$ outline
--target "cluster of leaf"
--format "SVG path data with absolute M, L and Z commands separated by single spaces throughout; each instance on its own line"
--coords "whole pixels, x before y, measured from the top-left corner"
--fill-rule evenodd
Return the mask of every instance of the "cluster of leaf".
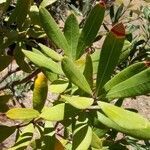
M 101 49 L 91 54 L 88 48 L 92 45 L 97 35 L 104 18 L 106 9 L 104 2 L 99 3 L 94 6 L 87 17 L 82 29 L 80 30 L 76 15 L 70 14 L 65 22 L 64 29 L 62 32 L 48 11 L 41 4 L 40 9 L 30 1 L 22 1 L 18 0 L 17 4 L 8 20 L 8 27 L 14 26 L 15 22 L 16 31 L 13 27 L 12 32 L 17 32 L 12 39 L 4 34 L 7 38 L 2 39 L 1 49 L 3 50 L 15 41 L 17 49 L 14 55 L 19 66 L 21 69 L 28 71 L 30 66 L 26 61 L 25 56 L 39 68 L 41 72 L 35 80 L 33 95 L 33 108 L 13 108 L 6 112 L 7 117 L 14 120 L 20 120 L 21 124 L 9 127 L 5 125 L 0 125 L 0 130 L 2 134 L 0 137 L 1 142 L 15 132 L 17 132 L 16 141 L 14 145 L 9 150 L 25 149 L 32 146 L 32 149 L 62 149 L 85 150 L 126 149 L 126 143 L 123 139 L 116 141 L 115 140 L 119 132 L 136 138 L 145 140 L 145 142 L 150 139 L 150 122 L 137 113 L 125 109 L 120 107 L 124 98 L 147 94 L 150 90 L 150 76 L 149 61 L 141 61 L 133 64 L 118 73 L 114 75 L 115 69 L 124 57 L 123 53 L 126 48 L 127 39 L 125 33 L 125 28 L 123 24 L 117 22 L 107 34 Z M 42 43 L 37 43 L 36 38 L 44 37 L 47 40 L 45 36 L 57 47 L 62 50 L 61 54 Z M 53 93 L 57 93 L 58 97 L 51 107 L 45 106 L 48 90 Z M 0 105 L 3 107 L 10 97 L 9 95 L 4 95 L 0 97 Z M 25 45 L 33 39 L 37 47 L 30 45 L 33 50 L 23 50 L 29 48 Z M 1 58 L 8 57 L 2 52 Z M 2 70 L 10 63 L 6 64 L 4 64 Z M 18 13 L 20 11 L 24 11 L 24 14 Z M 50 86 L 47 80 L 51 81 Z M 39 135 L 35 138 L 34 134 Z M 114 99 L 115 101 L 111 103 Z

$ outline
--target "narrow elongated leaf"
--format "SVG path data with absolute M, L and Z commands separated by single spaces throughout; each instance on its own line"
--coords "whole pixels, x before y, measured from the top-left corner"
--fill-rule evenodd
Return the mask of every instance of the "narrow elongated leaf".
M 51 121 L 59 121 L 69 118 L 67 117 L 71 117 L 74 116 L 77 112 L 77 110 L 75 108 L 68 104 L 62 103 L 60 104 L 58 104 L 54 106 L 49 108 L 45 107 L 40 115 L 40 117 L 46 120 Z
M 65 23 L 64 32 L 64 34 L 67 40 L 70 47 L 71 53 L 71 54 L 74 60 L 76 57 L 76 51 L 78 43 L 79 33 L 79 27 L 78 22 L 74 14 L 71 14 L 67 19 Z
M 93 104 L 94 100 L 95 99 L 85 97 L 75 96 L 62 95 L 61 98 L 62 98 L 74 107 L 80 109 L 85 109 L 89 107 Z
M 16 128 L 17 127 L 10 127 L 2 125 L 0 125 L 0 132 L 1 134 L 0 139 L 0 143 L 1 143 L 6 139 L 12 134 L 15 132 Z
M 69 58 L 65 57 L 64 59 L 63 57 L 62 64 L 62 68 L 68 79 L 77 86 L 84 91 L 90 94 L 92 94 L 91 88 L 90 87 L 84 76 L 80 71 L 75 65 Z
M 58 0 L 43 0 L 40 5 L 42 7 L 46 7 L 52 4 Z
M 11 119 L 18 120 L 28 120 L 36 118 L 39 116 L 39 112 L 33 109 L 27 108 L 12 108 L 14 109 L 9 109 L 11 110 L 7 111 L 6 116 Z
M 59 94 L 64 92 L 67 88 L 69 84 L 68 81 L 62 80 L 57 80 L 53 82 L 49 87 L 50 92 Z
M 70 56 L 70 52 L 71 54 L 68 43 L 65 37 L 59 28 L 56 22 L 55 21 L 46 9 L 41 7 L 39 13 L 42 26 L 48 36 L 57 46 L 63 50 L 64 50 L 64 53 L 69 56 Z
M 102 49 L 100 55 L 99 63 L 98 68 L 98 72 L 97 76 L 96 87 L 97 95 L 100 95 L 101 91 L 101 90 L 104 85 L 110 78 L 118 62 L 119 57 L 122 49 L 125 37 L 125 31 L 124 27 L 122 23 L 118 23 L 120 24 L 115 25 L 111 30 L 107 36 L 102 47 Z
M 84 71 L 83 73 L 91 88 L 92 90 L 93 84 L 93 66 L 91 56 L 87 54 L 86 57 L 86 59 Z
M 144 70 L 141 72 L 120 83 L 115 86 L 107 93 L 106 97 L 111 100 L 111 99 L 118 98 L 122 98 L 136 96 L 145 94 L 150 92 L 150 77 L 149 79 L 150 73 L 150 68 L 146 68 L 148 69 Z
M 129 115 L 130 116 L 125 116 L 125 118 L 127 117 L 131 117 L 133 119 L 129 119 L 127 122 L 121 114 L 122 122 L 123 120 L 127 127 L 128 128 L 124 128 L 120 126 L 118 125 L 120 124 L 116 124 L 118 123 L 113 121 L 115 120 L 111 120 L 111 119 L 107 117 L 103 114 L 99 112 L 97 112 L 98 120 L 104 124 L 105 125 L 116 130 L 131 136 L 141 139 L 149 139 L 150 137 L 150 126 L 148 120 L 147 121 L 137 114 L 136 113 L 133 115 L 132 117 L 132 112 L 127 111 L 127 114 L 126 111 L 127 110 L 124 110 L 120 108 L 118 109 L 120 109 L 124 111 L 125 111 L 125 114 L 125 115 Z M 143 121 L 148 125 L 146 126 L 142 126 L 141 124 L 144 124 L 140 122 L 140 125 L 136 125 L 135 123 L 137 123 L 140 118 L 142 118 L 141 121 L 145 120 Z M 137 128 L 134 129 L 133 125 L 130 124 L 135 124 L 135 125 L 136 127 L 140 127 L 142 128 Z M 107 105 L 111 105 L 111 106 L 110 110 L 111 109 L 112 111 L 113 107 L 117 107 L 110 104 Z M 136 114 L 136 116 L 136 117 L 135 121 L 134 121 L 133 117 L 135 117 L 135 115 Z M 129 120 L 132 120 L 130 123 Z M 119 114 L 120 117 L 120 115 L 118 112 L 117 115 Z M 111 110 L 110 114 L 112 112 Z M 105 109 L 105 111 L 104 114 L 106 111 Z M 129 124 L 129 128 L 128 126 Z M 103 110 L 104 112 L 104 109 Z M 132 129 L 129 129 L 130 128 Z
M 83 125 L 79 125 L 75 130 L 73 134 L 73 143 L 72 150 L 87 150 L 89 147 L 91 143 L 92 137 L 92 131 L 91 127 L 85 124 L 81 124 Z
M 7 104 L 7 103 L 12 97 L 12 95 L 1 95 L 0 98 L 0 112 L 6 112 L 9 108 Z
M 98 102 L 98 104 L 101 108 L 104 113 L 113 121 L 121 127 L 127 129 L 131 130 L 132 129 L 140 129 L 150 127 L 150 122 L 146 119 L 142 117 L 142 116 L 134 112 L 129 111 L 119 107 L 113 105 L 108 103 L 102 102 Z
M 27 0 L 23 1 L 21 0 L 17 0 L 17 4 L 15 9 L 11 15 L 9 19 L 9 23 L 16 22 L 19 28 L 21 28 L 25 20 L 28 13 L 29 13 L 30 7 L 32 3 L 32 0 Z
M 140 72 L 146 69 L 147 67 L 145 62 L 139 62 L 137 63 L 136 63 L 130 66 L 123 70 L 119 73 L 116 75 L 104 85 L 104 89 L 107 91 L 108 91 L 113 87 L 118 84 L 126 80 Z
M 14 55 L 15 59 L 18 65 L 24 72 L 31 73 L 32 69 L 31 71 L 31 68 L 25 60 L 25 56 L 21 50 L 22 50 L 21 47 L 20 43 L 19 45 L 18 43 L 16 47 L 15 46 Z
M 52 59 L 56 61 L 61 61 L 63 57 L 61 57 L 63 56 L 59 54 L 50 48 L 40 43 L 39 44 L 39 45 L 41 49 L 41 51 L 51 58 Z
M 53 61 L 49 58 L 43 55 L 37 54 L 29 51 L 23 50 L 23 53 L 36 65 L 42 68 L 45 68 L 57 74 L 63 74 L 63 70 L 62 72 L 60 65 L 57 63 Z
M 91 11 L 87 19 L 86 20 L 85 24 L 81 32 L 81 36 L 80 34 L 78 45 L 77 48 L 76 59 L 80 58 L 80 57 L 84 52 L 84 50 L 92 44 L 95 38 L 102 23 L 104 16 L 105 10 L 105 6 L 101 4 L 96 4 L 98 5 L 95 5 L 93 9 Z
M 37 78 L 36 78 L 34 83 L 33 98 L 33 108 L 39 111 L 41 111 L 44 106 L 47 96 L 48 90 L 48 81 L 46 77 L 43 73 L 39 73 L 37 76 Z
M 11 148 L 7 150 L 13 150 L 26 149 L 28 145 L 29 146 L 30 145 L 32 137 L 33 137 L 34 128 L 33 124 L 29 124 L 29 125 L 25 127 L 18 139 L 14 146 Z
M 0 71 L 4 70 L 12 61 L 12 57 L 8 56 L 0 56 Z
M 53 82 L 54 81 L 58 79 L 58 75 L 48 70 L 42 69 L 42 71 L 49 81 Z

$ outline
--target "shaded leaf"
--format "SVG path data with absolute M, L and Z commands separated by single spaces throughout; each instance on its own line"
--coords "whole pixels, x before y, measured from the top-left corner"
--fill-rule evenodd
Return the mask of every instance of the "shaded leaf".
M 63 74 L 63 73 L 59 64 L 53 61 L 49 58 L 43 55 L 37 54 L 29 51 L 23 50 L 23 52 L 26 56 L 27 57 L 36 65 L 42 68 L 45 68 L 57 74 Z
M 12 108 L 14 109 L 10 109 L 10 110 L 6 112 L 6 116 L 11 119 L 18 120 L 30 120 L 38 117 L 39 116 L 39 112 L 33 109 L 27 108 Z
M 64 53 L 69 56 L 70 56 L 70 51 L 68 43 L 65 37 L 59 28 L 56 22 L 55 21 L 46 9 L 41 7 L 39 13 L 42 26 L 48 36 L 57 46 L 63 50 L 64 50 Z
M 10 127 L 2 125 L 0 125 L 0 132 L 1 134 L 0 139 L 0 143 L 1 143 L 6 139 L 12 134 L 15 132 L 16 128 L 17 127 L 12 127 L 14 126 Z
M 80 58 L 80 57 L 84 52 L 84 50 L 92 44 L 95 38 L 102 23 L 104 16 L 105 11 L 105 7 L 101 4 L 96 4 L 92 10 L 91 11 L 89 15 L 86 20 L 85 25 L 84 25 L 80 35 L 78 44 L 77 48 L 76 59 Z
M 3 71 L 7 66 L 8 68 L 8 66 L 12 61 L 12 57 L 8 56 L 0 56 L 0 71 Z
M 125 37 L 125 29 L 122 23 L 118 23 L 120 24 L 115 25 L 111 30 L 107 36 L 102 47 L 102 49 L 100 55 L 98 69 L 96 85 L 97 96 L 101 94 L 101 90 L 104 85 L 111 77 L 112 73 L 114 70 L 118 62 L 119 57 L 122 49 Z
M 64 57 L 62 61 L 62 68 L 65 74 L 69 80 L 81 89 L 86 92 L 90 94 L 92 94 L 92 92 L 89 85 L 84 76 L 73 62 L 73 61 L 66 57 Z
M 150 73 L 150 68 L 148 68 L 142 71 L 143 72 L 138 73 L 126 80 L 118 84 L 112 88 L 111 89 L 107 94 L 106 96 L 108 99 L 121 98 L 136 96 L 145 94 L 150 92 L 150 77 L 149 79 Z
M 79 33 L 79 27 L 78 22 L 74 14 L 70 14 L 72 15 L 69 15 L 65 23 L 64 30 L 64 34 L 67 40 L 70 47 L 71 53 L 71 54 L 74 60 L 76 57 L 76 51 L 78 43 Z
M 61 95 L 61 98 L 68 102 L 70 104 L 74 107 L 80 109 L 85 109 L 89 107 L 93 104 L 94 100 L 94 99 L 86 97 L 74 96 L 65 95 Z

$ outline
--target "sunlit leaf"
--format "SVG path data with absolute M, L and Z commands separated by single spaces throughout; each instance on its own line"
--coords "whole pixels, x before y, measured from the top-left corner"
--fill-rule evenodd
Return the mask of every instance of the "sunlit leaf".
M 39 112 L 33 109 L 27 108 L 12 108 L 14 109 L 10 109 L 10 110 L 6 112 L 6 116 L 11 119 L 18 120 L 30 120 L 38 117 L 39 116 Z
M 86 97 L 74 96 L 65 95 L 61 95 L 61 99 L 62 98 L 74 107 L 80 109 L 85 109 L 89 107 L 93 104 L 94 100 L 94 99 Z

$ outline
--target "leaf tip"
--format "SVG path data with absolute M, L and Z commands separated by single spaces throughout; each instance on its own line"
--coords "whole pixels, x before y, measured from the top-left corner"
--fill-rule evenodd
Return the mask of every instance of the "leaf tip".
M 115 25 L 111 30 L 111 31 L 116 37 L 120 38 L 124 38 L 125 36 L 125 28 L 123 24 L 124 23 L 119 23 Z

